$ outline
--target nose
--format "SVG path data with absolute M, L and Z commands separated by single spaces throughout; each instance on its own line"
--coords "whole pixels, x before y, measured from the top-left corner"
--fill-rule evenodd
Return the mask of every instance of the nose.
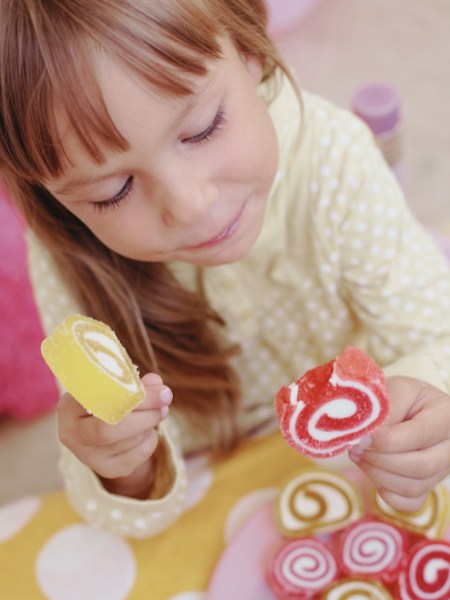
M 201 221 L 218 197 L 218 189 L 217 185 L 194 172 L 188 173 L 172 173 L 165 188 L 163 198 L 162 215 L 164 223 L 171 227 L 181 227 Z

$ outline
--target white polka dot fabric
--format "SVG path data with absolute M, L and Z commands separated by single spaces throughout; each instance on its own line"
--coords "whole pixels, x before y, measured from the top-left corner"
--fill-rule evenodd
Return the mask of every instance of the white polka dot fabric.
M 352 115 L 304 92 L 303 114 L 290 85 L 284 81 L 282 92 L 270 106 L 279 139 L 280 165 L 269 202 L 264 228 L 254 248 L 241 262 L 203 270 L 205 290 L 213 306 L 226 318 L 228 340 L 240 343 L 243 352 L 233 363 L 241 375 L 243 388 L 241 424 L 245 432 L 266 424 L 276 425 L 273 396 L 280 387 L 298 378 L 305 371 L 338 355 L 346 345 L 356 345 L 367 351 L 390 373 L 418 376 L 446 390 L 450 379 L 450 272 L 445 259 L 410 213 L 396 181 L 364 125 Z M 172 523 L 182 511 L 186 495 L 183 462 L 176 447 L 186 451 L 202 447 L 209 442 L 174 414 L 168 421 L 176 422 L 182 433 L 179 441 L 167 433 L 179 475 L 170 495 L 161 501 L 133 502 L 107 495 L 91 472 L 65 450 L 62 465 L 73 506 L 87 519 L 134 537 L 155 534 Z M 50 331 L 76 307 L 56 274 L 50 258 L 30 235 L 30 263 L 36 296 L 46 331 Z M 176 263 L 172 270 L 184 285 L 192 286 L 195 279 L 192 267 Z

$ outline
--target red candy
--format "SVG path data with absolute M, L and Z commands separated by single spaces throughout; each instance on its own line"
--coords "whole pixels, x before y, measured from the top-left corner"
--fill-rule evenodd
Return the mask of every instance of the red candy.
M 270 587 L 278 600 L 309 600 L 315 598 L 328 585 L 337 579 L 339 573 L 336 560 L 332 552 L 320 541 L 310 538 L 304 538 L 285 543 L 280 547 L 270 563 L 267 578 Z
M 413 546 L 408 556 L 406 567 L 400 575 L 396 599 L 401 600 L 450 600 L 450 543 L 443 540 L 424 540 Z
M 389 411 L 386 382 L 383 371 L 375 362 L 362 351 L 356 348 L 349 347 L 336 359 L 309 371 L 293 384 L 281 388 L 275 398 L 281 433 L 288 444 L 304 454 L 314 458 L 323 458 L 337 455 L 349 449 L 359 441 L 361 437 L 370 433 L 380 425 L 388 415 Z
M 405 532 L 391 524 L 371 517 L 365 517 L 345 529 L 339 537 L 336 553 L 342 572 L 347 575 L 357 575 L 371 578 L 389 584 L 396 580 L 404 564 L 406 554 L 407 538 Z

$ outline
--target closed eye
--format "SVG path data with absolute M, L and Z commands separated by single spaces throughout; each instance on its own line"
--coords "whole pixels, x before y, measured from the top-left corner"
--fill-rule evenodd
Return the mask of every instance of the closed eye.
M 111 198 L 106 200 L 92 203 L 95 210 L 102 212 L 111 209 L 116 208 L 120 205 L 123 200 L 125 200 L 132 190 L 134 178 L 133 176 L 129 176 L 121 190 Z
M 224 110 L 220 107 L 213 120 L 207 128 L 201 132 L 193 136 L 183 139 L 183 143 L 196 144 L 208 141 L 212 136 L 220 130 L 225 122 Z

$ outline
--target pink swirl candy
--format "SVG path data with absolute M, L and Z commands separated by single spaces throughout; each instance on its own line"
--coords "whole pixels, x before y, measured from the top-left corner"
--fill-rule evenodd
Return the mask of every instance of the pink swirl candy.
M 450 543 L 443 540 L 430 540 L 426 539 L 413 546 L 408 555 L 406 567 L 399 576 L 397 596 L 400 600 L 450 600 Z
M 348 527 L 339 535 L 336 552 L 342 572 L 347 575 L 359 575 L 389 583 L 396 580 L 404 563 L 407 544 L 407 537 L 405 532 L 390 524 L 371 517 L 365 517 Z
M 267 579 L 270 587 L 278 599 L 286 600 L 293 598 L 297 600 L 309 600 L 316 597 L 324 588 L 338 578 L 339 573 L 336 559 L 331 551 L 320 541 L 310 538 L 304 538 L 285 543 L 278 550 L 270 563 L 267 575 Z
M 323 458 L 339 454 L 349 449 L 362 438 L 380 425 L 388 415 L 389 409 L 385 377 L 380 367 L 362 351 L 356 348 L 348 347 L 337 359 L 309 371 L 294 383 L 280 389 L 275 399 L 281 432 L 287 443 L 304 454 L 316 458 Z

